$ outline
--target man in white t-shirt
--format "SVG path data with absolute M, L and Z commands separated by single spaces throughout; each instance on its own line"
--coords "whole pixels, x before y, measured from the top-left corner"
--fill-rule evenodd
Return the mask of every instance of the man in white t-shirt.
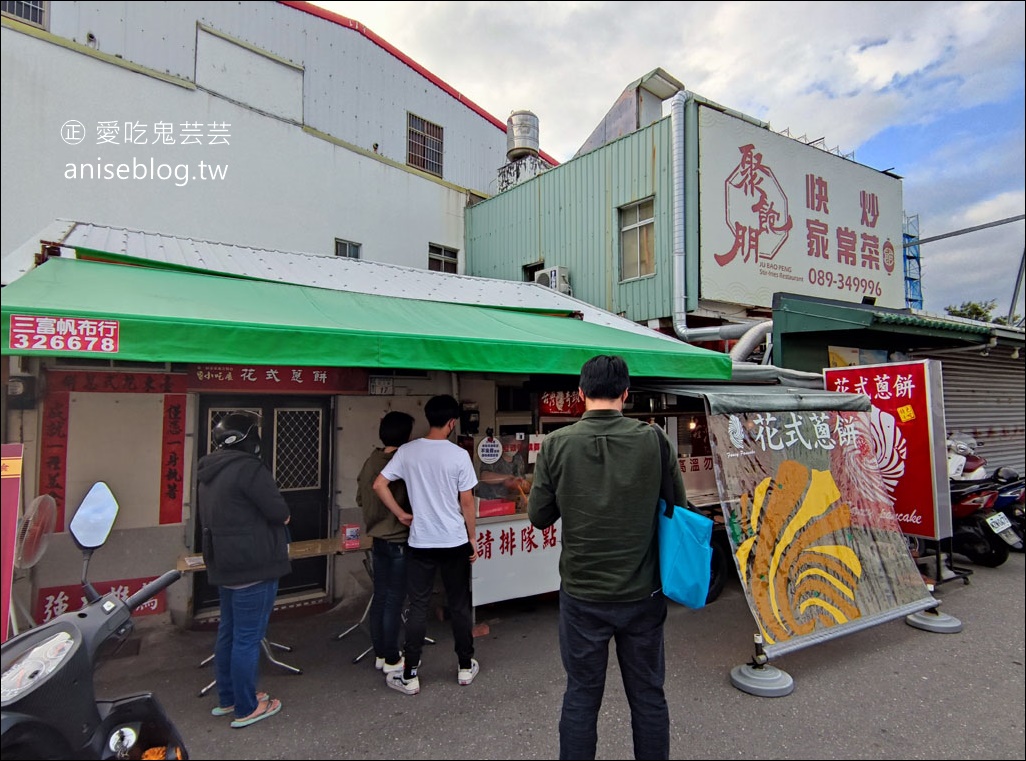
M 440 571 L 448 603 L 458 663 L 457 681 L 461 685 L 469 685 L 478 673 L 479 665 L 474 656 L 471 592 L 471 565 L 476 559 L 476 525 L 473 492 L 477 479 L 469 454 L 449 439 L 459 419 L 460 409 L 458 401 L 448 394 L 430 398 L 424 409 L 430 429 L 427 435 L 402 445 L 374 481 L 373 488 L 382 503 L 410 528 L 407 565 L 407 589 L 410 605 L 406 628 L 403 670 L 386 674 L 387 686 L 412 696 L 420 691 L 418 673 L 426 632 L 427 612 L 436 573 Z M 405 480 L 412 513 L 404 510 L 395 500 L 388 485 L 398 479 Z

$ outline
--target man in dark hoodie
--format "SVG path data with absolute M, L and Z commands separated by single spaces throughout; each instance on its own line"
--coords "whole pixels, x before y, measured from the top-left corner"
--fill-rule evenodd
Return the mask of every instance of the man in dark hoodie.
M 215 672 L 220 704 L 211 711 L 214 716 L 233 715 L 232 728 L 242 728 L 280 712 L 282 702 L 256 690 L 260 652 L 281 577 L 291 572 L 288 550 L 289 509 L 270 471 L 260 458 L 259 416 L 249 412 L 231 412 L 220 419 L 211 431 L 217 450 L 199 460 L 197 471 L 199 514 L 202 531 L 202 549 L 209 582 L 219 588 L 220 618 L 215 649 Z
M 411 415 L 398 411 L 390 411 L 380 420 L 379 437 L 384 447 L 374 449 L 365 462 L 358 477 L 357 504 L 361 507 L 367 532 L 372 539 L 373 597 L 369 613 L 371 638 L 375 653 L 375 667 L 387 674 L 402 669 L 405 664 L 400 654 L 399 643 L 403 603 L 406 597 L 407 574 L 406 570 L 409 530 L 379 499 L 373 489 L 374 480 L 400 447 L 410 440 L 415 419 Z M 407 511 L 411 511 L 404 480 L 390 482 L 389 487 L 398 503 Z

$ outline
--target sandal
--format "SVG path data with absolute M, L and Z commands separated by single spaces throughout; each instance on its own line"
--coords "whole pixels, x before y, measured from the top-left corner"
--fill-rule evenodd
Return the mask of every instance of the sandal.
M 228 715 L 234 713 L 234 706 L 223 707 L 219 706 L 211 709 L 211 715 L 218 717 Z M 264 692 L 258 692 L 256 696 L 258 703 L 266 703 L 269 699 L 268 693 Z
M 255 712 L 245 718 L 233 720 L 230 725 L 233 728 L 243 728 L 274 715 L 280 711 L 282 707 L 281 701 L 277 699 L 269 699 L 267 702 L 259 703 Z

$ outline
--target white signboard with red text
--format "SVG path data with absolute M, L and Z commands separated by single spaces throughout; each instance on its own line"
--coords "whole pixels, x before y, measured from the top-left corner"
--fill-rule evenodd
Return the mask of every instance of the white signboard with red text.
M 700 215 L 701 230 L 700 271 L 701 293 L 704 299 L 771 307 L 774 292 L 785 292 L 859 303 L 865 298 L 872 298 L 879 307 L 904 308 L 902 183 L 899 179 L 715 110 L 699 106 Z
M 474 606 L 550 592 L 558 590 L 560 582 L 558 564 L 561 548 L 560 541 L 561 521 L 546 529 L 535 528 L 524 514 L 506 519 L 493 518 L 477 520 L 477 559 L 472 566 L 472 602 Z
M 823 369 L 826 390 L 866 394 L 872 400 L 872 453 L 880 469 L 886 494 L 879 495 L 891 504 L 904 533 L 911 536 L 937 540 L 951 536 L 951 508 L 945 454 L 945 423 L 940 364 L 934 360 Z

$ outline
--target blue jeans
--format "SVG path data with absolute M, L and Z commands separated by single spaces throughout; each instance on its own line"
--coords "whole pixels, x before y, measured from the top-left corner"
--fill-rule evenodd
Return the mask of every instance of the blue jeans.
M 373 597 L 370 609 L 370 633 L 376 658 L 384 658 L 388 664 L 398 663 L 400 655 L 399 639 L 402 622 L 402 611 L 406 596 L 407 572 L 407 546 L 405 542 L 391 542 L 375 537 L 372 544 Z
M 669 715 L 664 693 L 665 663 L 663 628 L 667 613 L 665 597 L 659 592 L 641 601 L 620 603 L 587 602 L 571 596 L 560 589 L 559 628 L 560 649 L 567 680 L 559 726 L 560 738 L 560 759 L 595 759 L 597 739 L 597 720 L 603 697 L 607 667 L 609 640 L 614 640 L 625 692 L 630 707 L 635 759 L 669 759 Z
M 440 572 L 449 610 L 455 650 L 460 668 L 469 668 L 474 654 L 473 633 L 473 618 L 471 600 L 471 546 L 469 542 L 453 548 L 409 548 L 407 589 L 410 601 L 410 609 L 406 628 L 404 677 L 415 676 L 421 657 L 426 634 L 428 605 L 433 591 L 436 572 Z
M 233 589 L 223 586 L 219 587 L 220 617 L 215 648 L 215 672 L 220 706 L 235 706 L 235 718 L 244 718 L 257 709 L 256 695 L 261 642 L 264 637 L 277 593 L 278 583 L 277 579 L 258 583 L 241 589 Z

